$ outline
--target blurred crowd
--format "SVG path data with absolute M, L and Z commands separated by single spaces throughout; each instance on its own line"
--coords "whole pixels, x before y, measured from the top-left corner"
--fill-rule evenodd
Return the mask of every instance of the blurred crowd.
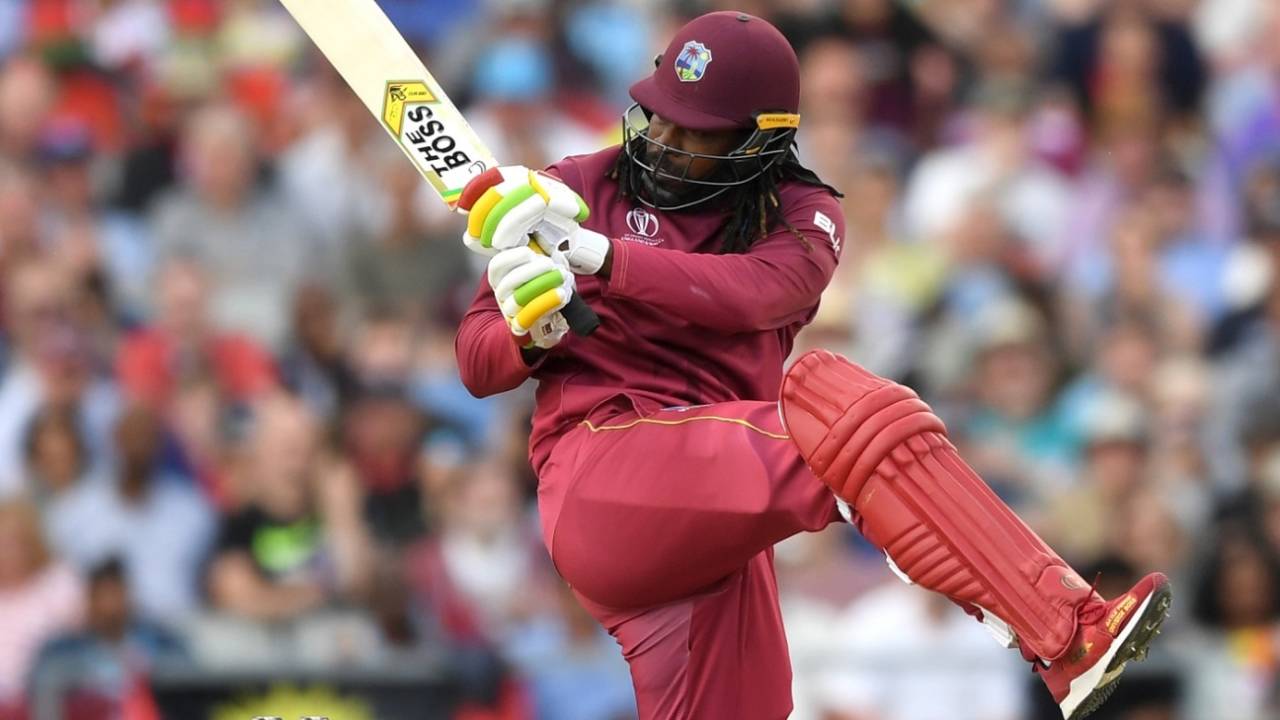
M 525 456 L 532 388 L 478 401 L 457 380 L 451 337 L 483 267 L 459 243 L 461 229 L 274 0 L 0 0 L 0 718 L 159 718 L 152 678 L 181 667 L 197 673 L 374 670 L 443 661 L 464 689 L 457 717 L 613 720 L 634 716 L 629 680 L 617 647 L 576 605 L 554 574 L 536 533 L 533 477 Z M 379 0 L 500 159 L 533 167 L 618 142 L 627 89 L 682 22 L 707 9 L 740 9 L 772 19 L 794 43 L 803 64 L 801 159 L 843 192 L 848 234 L 839 271 L 797 350 L 826 346 L 918 389 L 942 414 L 957 445 L 1002 497 L 1106 595 L 1157 569 L 1176 581 L 1175 615 L 1151 660 L 1133 669 L 1100 720 L 1255 720 L 1280 714 L 1280 47 L 1280 7 L 1270 0 L 774 0 L 643 2 L 639 0 Z M 777 555 L 801 720 L 1010 720 L 1055 717 L 1028 668 L 947 603 L 901 583 L 847 526 L 782 542 Z

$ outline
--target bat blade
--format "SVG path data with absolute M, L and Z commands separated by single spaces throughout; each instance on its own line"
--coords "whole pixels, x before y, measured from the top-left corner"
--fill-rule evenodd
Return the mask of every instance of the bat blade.
M 374 0 L 281 0 L 282 4 L 418 169 L 443 201 L 454 210 L 468 180 L 497 165 L 497 161 Z M 561 311 L 575 333 L 586 337 L 599 326 L 599 317 L 576 293 Z
M 470 178 L 497 164 L 495 158 L 374 0 L 281 0 L 282 4 L 440 196 L 453 210 L 462 189 Z

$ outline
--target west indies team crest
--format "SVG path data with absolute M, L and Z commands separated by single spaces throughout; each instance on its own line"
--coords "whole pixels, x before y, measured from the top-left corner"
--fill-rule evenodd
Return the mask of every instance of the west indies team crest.
M 674 65 L 677 76 L 683 82 L 695 82 L 701 80 L 705 73 L 708 65 L 712 60 L 711 50 L 701 43 L 696 41 L 688 41 L 683 47 L 676 59 Z

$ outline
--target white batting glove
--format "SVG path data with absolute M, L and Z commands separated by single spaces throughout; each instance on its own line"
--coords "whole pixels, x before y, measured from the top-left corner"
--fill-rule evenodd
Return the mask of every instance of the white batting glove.
M 579 227 L 575 225 L 573 230 L 564 238 L 556 246 L 573 273 L 580 275 L 594 275 L 601 269 L 610 249 L 610 239 L 602 234 L 585 228 Z
M 498 304 L 513 334 L 523 337 L 538 327 L 544 339 L 555 337 L 555 317 L 570 300 L 575 289 L 574 275 L 549 257 L 537 253 L 526 245 L 500 251 L 488 263 L 488 278 Z M 559 343 L 562 334 L 554 340 Z M 543 328 L 549 320 L 552 324 Z
M 468 225 L 463 237 L 464 244 L 475 252 L 490 255 L 496 252 L 526 245 L 530 234 L 543 226 L 572 230 L 589 215 L 589 210 L 580 196 L 559 180 L 522 166 L 506 166 L 489 170 L 472 179 L 464 189 L 457 206 L 468 212 Z
M 567 321 L 560 312 L 554 312 L 540 320 L 529 332 L 530 343 L 526 347 L 530 346 L 545 349 L 549 349 L 559 344 L 569 332 L 570 328 Z

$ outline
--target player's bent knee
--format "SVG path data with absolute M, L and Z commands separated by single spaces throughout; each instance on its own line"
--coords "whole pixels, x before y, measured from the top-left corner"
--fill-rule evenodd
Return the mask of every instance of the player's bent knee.
M 803 355 L 787 373 L 782 384 L 780 404 L 784 421 L 791 436 L 815 474 L 845 499 L 855 498 L 878 465 L 898 447 L 915 437 L 934 433 L 945 434 L 946 430 L 942 422 L 911 388 L 874 374 L 844 358 L 827 351 L 815 350 Z

